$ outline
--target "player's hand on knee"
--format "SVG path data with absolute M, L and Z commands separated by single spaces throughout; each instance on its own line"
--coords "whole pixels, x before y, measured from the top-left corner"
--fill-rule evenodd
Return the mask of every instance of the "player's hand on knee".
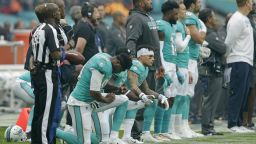
M 139 97 L 142 101 L 143 102 L 146 104 L 148 104 L 153 103 L 153 99 L 156 98 L 152 95 L 147 95 L 143 93 L 142 92 L 139 96 Z
M 125 94 L 128 90 L 126 86 L 122 85 L 119 89 L 119 90 L 121 94 Z
M 160 103 L 160 104 L 164 106 L 165 110 L 168 110 L 169 109 L 169 105 L 168 98 L 165 96 L 161 94 L 158 96 L 158 99 Z
M 114 101 L 115 99 L 115 94 L 113 93 L 109 93 L 105 96 L 107 97 L 104 97 L 105 104 L 106 103 L 110 103 Z

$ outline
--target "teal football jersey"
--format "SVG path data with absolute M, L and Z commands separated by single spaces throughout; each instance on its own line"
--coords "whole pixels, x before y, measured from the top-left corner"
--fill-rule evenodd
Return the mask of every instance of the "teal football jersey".
M 187 11 L 186 13 L 186 17 L 184 21 L 185 24 L 188 25 L 195 25 L 198 30 L 201 28 L 201 25 L 198 18 L 194 13 L 190 12 Z M 188 45 L 189 47 L 189 54 L 191 59 L 196 60 L 199 58 L 199 46 L 191 37 L 191 39 Z
M 166 92 L 166 90 L 172 83 L 173 82 L 171 78 L 168 74 L 165 74 L 164 77 L 165 81 L 163 85 L 164 92 L 165 90 Z
M 158 31 L 165 33 L 164 34 L 164 46 L 162 51 L 163 55 L 165 61 L 168 62 L 176 64 L 176 58 L 177 54 L 175 42 L 176 32 L 176 26 L 172 26 L 169 22 L 163 20 L 159 20 L 157 21 Z
M 145 67 L 141 62 L 137 60 L 133 60 L 132 64 L 133 62 L 133 64 L 130 69 L 130 71 L 131 71 L 137 74 L 138 76 L 137 86 L 139 87 L 144 81 L 145 80 L 146 80 L 148 73 L 149 69 L 148 71 L 148 67 Z M 125 81 L 125 85 L 126 85 L 128 89 L 131 89 L 131 86 L 128 78 L 126 82 Z
M 113 73 L 113 77 L 112 75 L 114 82 L 114 86 L 116 87 L 120 87 L 126 82 L 127 78 L 127 70 L 120 73 L 114 74 Z
M 90 87 L 92 72 L 91 74 L 92 69 L 94 69 L 98 71 L 103 75 L 104 75 L 101 85 L 101 88 L 103 88 L 107 83 L 111 77 L 112 75 L 112 64 L 110 60 L 111 56 L 105 53 L 98 53 L 89 60 L 83 67 L 78 77 L 78 81 L 75 88 L 74 89 L 71 94 L 73 97 L 80 101 L 86 102 L 90 102 L 94 100 L 96 100 L 91 96 L 90 95 Z

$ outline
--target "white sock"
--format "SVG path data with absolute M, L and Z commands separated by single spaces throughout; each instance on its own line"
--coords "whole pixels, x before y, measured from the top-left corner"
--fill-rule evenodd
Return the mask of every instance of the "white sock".
M 111 138 L 115 138 L 113 139 L 118 138 L 118 132 L 114 131 L 111 131 L 110 139 Z
M 109 135 L 107 134 L 102 134 L 102 140 L 100 141 L 105 142 L 109 141 Z
M 150 134 L 150 131 L 144 131 L 141 133 L 146 134 Z
M 134 119 L 124 119 L 123 123 L 124 131 L 124 137 L 127 138 L 131 137 L 131 131 L 134 123 Z
M 32 132 L 31 131 L 31 126 L 28 125 L 26 129 L 26 133 Z

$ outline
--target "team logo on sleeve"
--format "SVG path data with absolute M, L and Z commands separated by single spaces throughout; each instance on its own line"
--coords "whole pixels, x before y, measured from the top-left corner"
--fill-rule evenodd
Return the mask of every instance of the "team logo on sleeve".
M 138 69 L 135 65 L 133 68 L 134 71 L 137 71 Z
M 105 65 L 104 64 L 103 62 L 100 62 L 99 65 L 101 68 Z
M 187 11 L 186 14 L 188 16 L 192 16 L 192 13 Z

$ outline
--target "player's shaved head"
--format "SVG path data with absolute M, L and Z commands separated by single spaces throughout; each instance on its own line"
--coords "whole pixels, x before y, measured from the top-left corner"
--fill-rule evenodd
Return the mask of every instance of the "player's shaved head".
M 82 9 L 81 6 L 72 6 L 70 10 L 70 14 L 72 19 L 76 22 L 78 21 L 82 18 L 81 9 Z
M 111 58 L 112 67 L 113 73 L 120 73 L 120 72 L 125 70 L 130 69 L 130 68 L 132 65 L 132 58 L 126 53 L 122 53 L 116 56 Z
M 45 19 L 45 15 L 46 9 L 45 4 L 39 4 L 41 5 L 37 5 L 35 8 L 35 13 L 40 23 L 43 23 Z
M 59 7 L 54 3 L 46 3 L 44 4 L 45 8 L 45 20 L 49 20 L 49 19 L 53 18 L 57 20 L 61 19 L 60 18 L 60 14 Z
M 195 4 L 197 0 L 184 0 L 183 2 L 186 7 L 186 9 L 189 9 L 193 3 L 194 4 Z
M 61 16 L 61 19 L 64 19 L 65 17 L 65 5 L 64 0 L 49 0 L 46 2 L 50 3 L 54 3 L 59 7 Z
M 236 0 L 237 5 L 238 7 L 242 7 L 249 1 L 251 0 Z
M 49 0 L 46 2 L 50 3 L 54 3 L 59 7 L 65 7 L 65 4 L 63 0 Z
M 133 0 L 133 4 L 135 8 L 139 7 L 139 5 L 142 0 Z

